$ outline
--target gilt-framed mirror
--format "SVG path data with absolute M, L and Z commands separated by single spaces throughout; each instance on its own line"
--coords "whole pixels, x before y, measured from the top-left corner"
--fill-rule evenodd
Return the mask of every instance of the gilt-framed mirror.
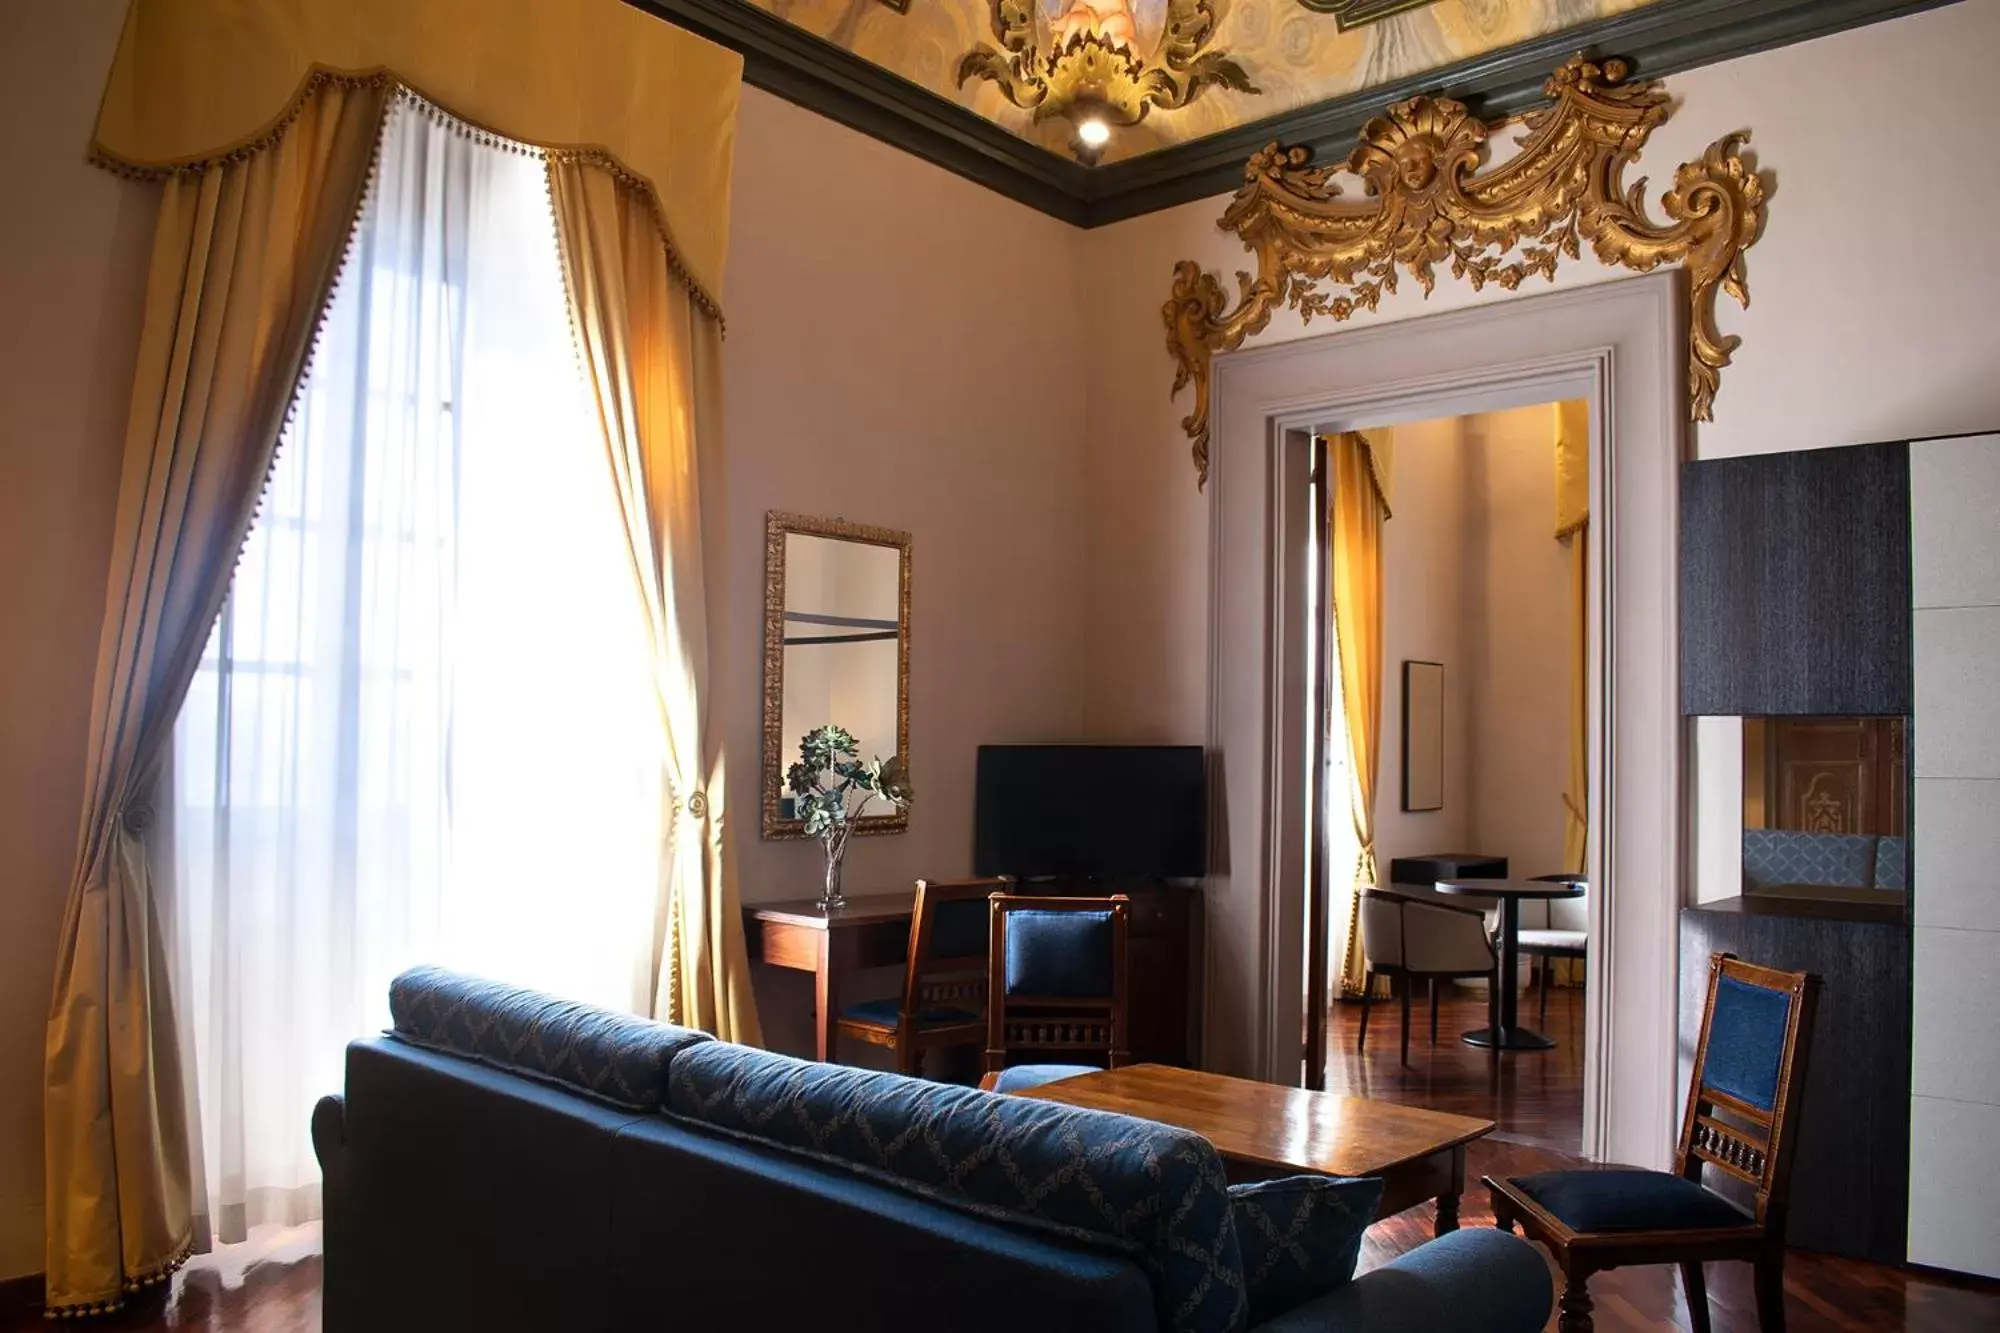
M 831 723 L 848 729 L 868 756 L 909 755 L 909 664 L 911 537 L 908 532 L 774 511 L 767 514 L 762 773 L 762 834 L 767 839 L 804 838 L 804 821 L 793 812 L 785 777 L 806 732 Z M 908 827 L 907 809 L 882 806 L 857 821 L 854 832 L 864 835 L 903 833 Z

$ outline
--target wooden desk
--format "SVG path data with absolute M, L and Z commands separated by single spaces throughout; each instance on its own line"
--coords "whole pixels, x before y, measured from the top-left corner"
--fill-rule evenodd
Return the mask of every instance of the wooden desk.
M 1161 1065 L 1142 1064 L 1065 1079 L 1023 1091 L 1025 1097 L 1126 1114 L 1190 1130 L 1212 1142 L 1236 1179 L 1258 1179 L 1304 1172 L 1340 1176 L 1379 1176 L 1386 1182 L 1378 1217 L 1386 1217 L 1432 1198 L 1437 1202 L 1436 1234 L 1458 1229 L 1459 1197 L 1464 1189 L 1466 1144 L 1493 1131 L 1495 1122 L 1372 1100 L 1262 1083 Z
M 808 898 L 750 905 L 744 909 L 748 953 L 752 962 L 815 973 L 816 1059 L 830 1061 L 834 1051 L 834 1025 L 840 1009 L 841 979 L 852 970 L 902 965 L 907 958 L 915 891 L 914 887 L 894 892 L 849 896 L 845 906 L 829 915 Z

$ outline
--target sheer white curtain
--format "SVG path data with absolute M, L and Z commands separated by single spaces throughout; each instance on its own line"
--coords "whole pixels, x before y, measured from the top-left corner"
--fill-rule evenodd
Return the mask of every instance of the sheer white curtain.
M 643 623 L 608 472 L 574 358 L 543 161 L 405 99 L 386 121 L 377 176 L 228 599 L 178 723 L 172 781 L 170 932 L 210 1225 L 217 1240 L 239 1240 L 250 1226 L 316 1217 L 319 1174 L 306 1131 L 313 1101 L 341 1085 L 343 1044 L 387 1024 L 387 981 L 412 963 L 439 962 L 621 1008 L 649 1008 L 660 919 L 660 750 Z

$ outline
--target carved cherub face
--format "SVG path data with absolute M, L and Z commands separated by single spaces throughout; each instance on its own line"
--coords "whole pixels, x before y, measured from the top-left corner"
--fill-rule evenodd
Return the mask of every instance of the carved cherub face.
M 1435 138 L 1428 134 L 1418 134 L 1395 146 L 1393 157 L 1397 173 L 1405 189 L 1418 193 L 1429 187 L 1437 176 L 1437 158 L 1440 146 Z

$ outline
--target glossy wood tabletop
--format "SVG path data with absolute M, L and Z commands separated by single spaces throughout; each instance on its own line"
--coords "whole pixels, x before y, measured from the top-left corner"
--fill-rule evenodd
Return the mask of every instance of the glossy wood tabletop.
M 1330 1093 L 1319 1093 L 1166 1066 L 1142 1064 L 1065 1079 L 1030 1090 L 1021 1095 L 1069 1105 L 1116 1112 L 1186 1128 L 1210 1140 L 1224 1158 L 1274 1168 L 1350 1176 L 1374 1175 L 1467 1143 L 1494 1130 L 1494 1121 Z
M 829 912 L 818 907 L 811 897 L 745 905 L 745 914 L 750 920 L 785 924 L 819 930 L 867 926 L 899 921 L 907 924 L 913 913 L 915 893 L 914 886 L 897 891 L 850 895 L 842 908 Z

